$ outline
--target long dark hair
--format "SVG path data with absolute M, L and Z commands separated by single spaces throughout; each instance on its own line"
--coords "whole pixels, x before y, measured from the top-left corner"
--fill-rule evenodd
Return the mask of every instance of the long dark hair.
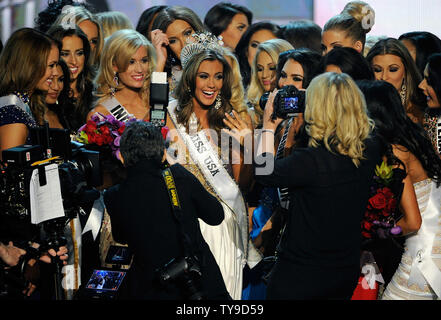
M 87 37 L 83 31 L 78 27 L 66 29 L 59 25 L 50 28 L 48 32 L 49 35 L 61 43 L 65 37 L 77 36 L 82 40 L 84 53 L 85 57 L 83 70 L 78 76 L 76 83 L 76 88 L 78 91 L 79 95 L 75 104 L 76 106 L 76 112 L 80 115 L 84 122 L 86 121 L 87 115 L 92 108 L 93 102 L 93 90 L 94 88 L 93 81 L 96 71 L 91 64 L 91 48 Z
M 276 38 L 281 27 L 271 22 L 267 21 L 262 21 L 250 25 L 246 32 L 242 36 L 237 45 L 235 51 L 236 56 L 238 60 L 240 68 L 243 81 L 244 89 L 249 85 L 251 78 L 251 67 L 249 64 L 247 56 L 249 43 L 253 35 L 257 32 L 261 30 L 267 30 L 273 33 Z
M 441 53 L 441 40 L 435 35 L 429 32 L 409 32 L 401 35 L 398 39 L 402 41 L 406 40 L 411 42 L 415 46 L 416 52 L 416 56 L 415 60 L 417 67 L 420 72 L 421 76 L 423 76 L 424 72 L 429 56 L 435 53 Z
M 176 90 L 176 94 L 179 98 L 179 108 L 177 111 L 177 116 L 178 122 L 188 127 L 188 122 L 192 113 L 192 102 L 195 90 L 197 73 L 202 62 L 207 61 L 213 61 L 217 60 L 221 62 L 223 66 L 223 85 L 220 93 L 222 101 L 222 106 L 218 109 L 213 107 L 209 109 L 208 116 L 208 121 L 211 129 L 213 129 L 219 132 L 224 126 L 223 120 L 226 113 L 232 112 L 232 107 L 229 102 L 231 98 L 231 88 L 233 80 L 231 67 L 225 57 L 220 52 L 213 50 L 204 50 L 195 54 L 191 57 L 183 71 L 182 77 Z
M 48 104 L 47 108 L 56 114 L 60 123 L 63 127 L 63 128 L 71 130 L 72 132 L 76 132 L 84 123 L 84 119 L 76 112 L 75 105 L 71 97 L 70 90 L 70 71 L 65 61 L 60 58 L 59 64 L 62 70 L 63 76 L 63 88 L 58 98 L 58 104 Z
M 428 59 L 427 65 L 428 67 L 428 71 L 427 84 L 431 86 L 434 90 L 437 97 L 438 101 L 441 101 L 441 53 L 431 55 Z
M 313 50 L 305 48 L 289 50 L 288 51 L 282 52 L 279 56 L 276 73 L 276 83 L 278 83 L 280 79 L 283 68 L 287 61 L 291 59 L 299 63 L 302 67 L 304 75 L 302 84 L 303 88 L 307 88 L 312 79 L 318 74 L 318 67 L 320 62 L 321 56 L 319 53 Z
M 322 52 L 321 46 L 322 28 L 311 20 L 297 20 L 287 23 L 289 24 L 282 25 L 278 34 L 279 38 L 286 40 L 292 44 L 294 48 L 307 48 L 316 51 L 321 54 Z
M 435 181 L 439 186 L 441 183 L 441 160 L 435 151 L 424 129 L 419 125 L 414 123 L 407 115 L 402 105 L 399 94 L 393 85 L 385 81 L 368 81 L 364 80 L 356 82 L 360 89 L 364 94 L 367 105 L 369 117 L 375 121 L 375 132 L 385 146 L 385 154 L 390 164 L 400 164 L 404 165 L 398 158 L 393 155 L 392 145 L 401 145 L 413 154 L 421 163 L 428 176 Z
M 421 76 L 416 66 L 416 65 L 407 49 L 399 40 L 392 38 L 387 38 L 379 41 L 372 47 L 366 57 L 367 61 L 372 65 L 372 62 L 375 56 L 389 54 L 394 55 L 400 58 L 405 68 L 406 73 L 405 77 L 407 90 L 406 97 L 406 104 L 411 103 L 422 109 L 425 105 L 425 100 L 422 94 L 418 89 L 418 86 L 421 81 Z M 407 104 L 404 108 L 408 108 Z
M 177 20 L 182 20 L 188 23 L 193 29 L 195 33 L 203 32 L 205 28 L 202 22 L 198 16 L 194 11 L 189 8 L 182 6 L 169 6 L 159 11 L 152 25 L 152 30 L 158 29 L 165 33 L 169 25 L 170 25 Z M 168 45 L 167 48 L 167 52 L 168 56 L 165 67 L 164 71 L 170 74 L 172 66 L 180 66 L 180 59 L 172 51 Z
M 321 60 L 320 65 L 320 73 L 325 72 L 327 65 L 335 65 L 339 67 L 343 73 L 349 74 L 355 81 L 360 80 L 375 80 L 374 74 L 370 65 L 364 57 L 356 50 L 352 48 L 348 47 L 337 47 L 332 50 L 325 55 Z
M 150 24 L 152 24 L 157 14 L 162 10 L 168 6 L 165 5 L 156 5 L 158 6 L 153 6 L 145 10 L 141 15 L 139 19 L 136 27 L 136 31 L 140 33 L 146 37 L 150 42 L 151 40 L 150 31 L 152 31 L 150 28 Z
M 204 23 L 208 30 L 216 36 L 219 36 L 222 32 L 226 30 L 228 26 L 231 22 L 233 18 L 236 14 L 244 14 L 247 18 L 249 26 L 251 25 L 253 17 L 253 13 L 246 7 L 226 2 L 221 2 L 210 8 L 206 15 L 205 14 Z

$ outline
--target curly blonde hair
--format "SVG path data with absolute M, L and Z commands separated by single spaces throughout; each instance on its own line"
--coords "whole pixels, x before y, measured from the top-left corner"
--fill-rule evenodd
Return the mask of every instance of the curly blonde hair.
M 325 73 L 313 79 L 308 88 L 306 95 L 306 105 L 304 117 L 306 124 L 306 129 L 310 137 L 309 146 L 316 147 L 323 143 L 328 150 L 351 158 L 354 164 L 358 167 L 363 157 L 365 146 L 364 142 L 369 136 L 374 127 L 374 122 L 368 117 L 366 103 L 363 95 L 351 77 L 345 74 L 329 73 Z
M 142 91 L 142 99 L 147 102 L 149 97 L 150 75 L 154 70 L 156 62 L 156 54 L 153 45 L 148 41 L 146 37 L 134 30 L 124 29 L 116 32 L 107 39 L 101 56 L 101 60 L 97 75 L 95 79 L 97 101 L 96 105 L 99 105 L 104 100 L 109 98 L 111 94 L 111 89 L 115 87 L 114 79 L 115 75 L 114 69 L 114 65 L 120 70 L 127 70 L 131 58 L 141 46 L 146 48 L 149 60 L 149 73 L 143 85 Z M 124 84 L 119 83 L 115 90 L 120 90 L 124 88 Z

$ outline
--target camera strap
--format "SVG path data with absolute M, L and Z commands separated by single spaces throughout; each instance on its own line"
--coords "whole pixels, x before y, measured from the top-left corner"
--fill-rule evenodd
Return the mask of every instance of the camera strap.
M 182 208 L 179 199 L 175 182 L 170 168 L 167 168 L 162 171 L 162 175 L 164 179 L 167 188 L 171 203 L 174 216 L 178 223 L 179 230 L 183 239 L 183 247 L 185 255 L 190 255 L 191 253 L 190 239 L 184 231 L 182 220 Z

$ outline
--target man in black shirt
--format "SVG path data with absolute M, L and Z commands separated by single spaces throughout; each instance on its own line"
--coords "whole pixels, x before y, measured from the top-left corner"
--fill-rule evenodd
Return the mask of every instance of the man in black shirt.
M 124 164 L 127 168 L 127 179 L 122 183 L 108 189 L 103 196 L 111 220 L 113 238 L 120 243 L 127 243 L 134 254 L 134 259 L 128 275 L 129 294 L 131 298 L 170 300 L 189 299 L 186 285 L 177 280 L 169 280 L 165 284 L 158 281 L 158 271 L 173 259 L 178 259 L 184 256 L 184 239 L 179 229 L 179 224 L 174 215 L 168 191 L 162 174 L 165 155 L 164 141 L 159 130 L 149 123 L 140 121 L 130 124 L 121 137 L 121 153 Z M 202 275 L 199 279 L 195 279 L 203 296 L 208 299 L 230 299 L 224 283 L 220 270 L 210 250 L 201 233 L 198 218 L 211 225 L 219 225 L 224 219 L 222 206 L 217 199 L 209 194 L 195 177 L 180 165 L 172 165 L 170 169 L 174 178 L 179 200 L 182 210 L 182 228 L 189 240 L 190 248 L 200 267 Z

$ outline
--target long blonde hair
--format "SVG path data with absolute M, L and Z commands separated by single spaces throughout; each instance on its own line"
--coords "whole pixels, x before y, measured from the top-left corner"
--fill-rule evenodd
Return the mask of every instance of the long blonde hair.
M 275 65 L 277 66 L 278 60 L 280 53 L 290 50 L 294 49 L 291 43 L 285 40 L 281 39 L 272 39 L 259 44 L 257 49 L 256 54 L 251 67 L 252 71 L 250 84 L 247 91 L 247 99 L 253 106 L 257 115 L 258 115 L 260 119 L 263 115 L 263 111 L 259 105 L 259 101 L 264 92 L 264 88 L 261 83 L 258 77 L 257 66 L 257 61 L 259 56 L 262 52 L 266 52 L 271 58 Z
M 233 81 L 231 85 L 231 96 L 230 103 L 233 108 L 237 113 L 243 117 L 246 117 L 248 114 L 248 107 L 245 101 L 245 91 L 243 85 L 238 59 L 237 59 L 235 54 L 228 48 L 223 48 L 224 55 L 227 59 L 230 64 L 232 71 Z
M 363 95 L 351 77 L 345 74 L 329 73 L 325 73 L 314 78 L 307 89 L 306 98 L 306 105 L 304 117 L 306 124 L 306 129 L 310 137 L 309 146 L 314 147 L 318 147 L 322 142 L 329 151 L 338 153 L 345 156 L 349 156 L 357 167 L 363 158 L 363 154 L 365 147 L 364 140 L 368 138 L 374 126 L 374 122 L 368 117 L 366 103 Z
M 149 95 L 150 77 L 155 67 L 156 61 L 156 54 L 153 45 L 149 42 L 145 36 L 134 30 L 124 29 L 117 31 L 106 40 L 101 57 L 100 65 L 97 76 L 95 80 L 96 90 L 96 95 L 98 98 L 97 105 L 110 97 L 112 88 L 119 90 L 123 89 L 124 85 L 120 83 L 115 88 L 114 76 L 115 78 L 114 65 L 120 70 L 127 70 L 131 58 L 141 46 L 146 48 L 149 60 L 149 72 L 141 90 L 142 99 L 147 102 Z

